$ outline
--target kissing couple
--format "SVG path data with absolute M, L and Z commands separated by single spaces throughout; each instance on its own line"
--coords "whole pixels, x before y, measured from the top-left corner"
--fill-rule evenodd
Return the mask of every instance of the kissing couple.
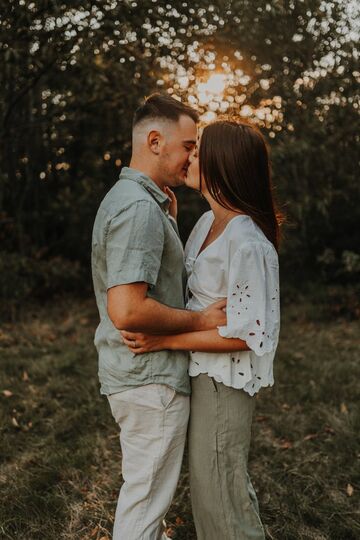
M 265 540 L 256 494 L 247 471 L 248 454 L 256 395 L 261 387 L 273 385 L 273 361 L 278 341 L 280 323 L 278 262 L 279 224 L 272 192 L 268 151 L 263 137 L 256 128 L 240 120 L 220 120 L 205 126 L 200 137 L 197 132 L 198 112 L 167 95 L 153 94 L 134 113 L 132 138 L 132 155 L 129 167 L 123 167 L 118 181 L 107 194 L 100 205 L 94 224 L 92 246 L 92 271 L 100 322 L 94 337 L 98 353 L 101 393 L 107 396 L 113 416 L 120 429 L 123 483 L 117 504 L 113 534 L 113 540 L 162 540 L 167 539 L 164 518 L 173 498 L 179 477 L 186 437 L 188 441 L 191 503 L 198 540 Z M 189 237 L 184 252 L 177 228 L 177 200 L 171 189 L 184 184 L 202 194 L 212 208 L 200 217 Z

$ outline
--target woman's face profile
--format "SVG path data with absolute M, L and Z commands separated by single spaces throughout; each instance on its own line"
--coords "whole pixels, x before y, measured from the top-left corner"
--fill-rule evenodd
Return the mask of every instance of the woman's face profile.
M 191 189 L 200 190 L 200 179 L 199 162 L 198 151 L 200 143 L 200 139 L 198 139 L 197 147 L 196 145 L 189 156 L 189 165 L 185 179 L 185 185 Z

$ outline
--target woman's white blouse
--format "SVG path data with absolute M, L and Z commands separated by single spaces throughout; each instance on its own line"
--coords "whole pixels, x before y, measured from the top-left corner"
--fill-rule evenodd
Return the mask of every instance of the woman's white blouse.
M 278 341 L 280 323 L 279 270 L 277 251 L 249 216 L 243 215 L 236 216 L 229 222 L 221 235 L 200 253 L 200 249 L 209 232 L 214 219 L 213 211 L 209 211 L 202 216 L 194 227 L 185 248 L 185 262 L 188 276 L 187 299 L 187 308 L 195 311 L 200 310 L 220 299 L 227 298 L 227 325 L 217 328 L 221 337 L 228 338 L 240 338 L 246 342 L 250 350 L 227 353 L 211 353 L 191 352 L 189 372 L 190 376 L 206 373 L 217 381 L 238 389 L 243 389 L 252 396 L 263 386 L 273 385 L 273 361 Z

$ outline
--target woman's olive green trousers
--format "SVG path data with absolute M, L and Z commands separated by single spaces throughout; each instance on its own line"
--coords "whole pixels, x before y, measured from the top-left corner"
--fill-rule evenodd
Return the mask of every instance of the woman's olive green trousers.
M 264 540 L 265 536 L 259 515 L 259 508 L 255 492 L 247 472 L 248 455 L 251 437 L 251 428 L 255 399 L 242 390 L 231 388 L 217 382 L 205 373 L 192 378 L 191 410 L 189 428 L 189 453 L 190 485 L 193 514 L 198 540 Z

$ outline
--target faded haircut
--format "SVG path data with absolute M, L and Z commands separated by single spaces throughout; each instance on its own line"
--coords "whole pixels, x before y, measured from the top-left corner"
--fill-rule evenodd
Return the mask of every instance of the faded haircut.
M 181 116 L 185 115 L 191 118 L 196 124 L 199 120 L 199 113 L 191 107 L 165 94 L 155 93 L 145 99 L 143 103 L 138 107 L 134 114 L 133 121 L 133 128 L 145 120 L 152 119 L 162 119 L 177 122 Z

